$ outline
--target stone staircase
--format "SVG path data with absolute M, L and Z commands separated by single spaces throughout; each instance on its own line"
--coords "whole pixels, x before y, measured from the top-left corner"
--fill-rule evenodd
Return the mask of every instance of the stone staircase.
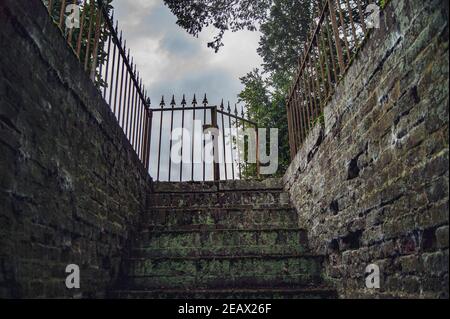
M 151 207 L 143 218 L 140 231 L 133 240 L 129 257 L 123 263 L 121 278 L 113 295 L 118 298 L 327 298 L 335 298 L 335 291 L 326 285 L 322 276 L 322 256 L 309 254 L 305 230 L 297 228 L 297 214 L 290 204 L 288 194 L 283 191 L 281 183 L 277 178 L 264 181 L 236 181 L 193 183 L 155 183 L 154 192 L 150 196 Z

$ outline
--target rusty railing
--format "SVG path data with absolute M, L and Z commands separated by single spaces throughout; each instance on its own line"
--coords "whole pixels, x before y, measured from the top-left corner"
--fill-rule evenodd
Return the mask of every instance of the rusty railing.
M 130 52 L 114 18 L 110 4 L 112 0 L 42 0 L 55 22 L 60 28 L 84 69 L 101 92 L 104 99 L 109 105 L 125 135 L 143 164 L 155 180 L 183 181 L 188 180 L 197 181 L 248 178 L 249 156 L 246 152 L 249 148 L 249 141 L 242 132 L 249 127 L 257 128 L 256 123 L 245 118 L 243 108 L 239 116 L 236 105 L 233 113 L 229 104 L 226 110 L 223 103 L 219 106 L 208 106 L 206 95 L 200 107 L 197 103 L 195 96 L 192 102 L 192 107 L 188 107 L 184 96 L 180 107 L 176 107 L 174 96 L 167 109 L 163 97 L 159 108 L 151 108 L 148 95 Z M 186 161 L 182 155 L 180 164 L 172 162 L 172 132 L 174 128 L 188 129 L 189 135 L 193 129 L 195 120 L 200 120 L 201 124 L 200 139 L 191 138 L 191 161 Z M 67 26 L 67 20 L 73 20 L 72 11 L 67 5 L 76 5 L 79 10 L 79 27 L 75 28 Z M 213 162 L 209 165 L 205 147 L 208 136 L 213 142 Z M 259 176 L 258 132 L 256 128 L 256 152 L 255 175 Z M 194 163 L 194 153 L 203 154 L 199 163 Z M 216 136 L 209 131 L 214 128 L 223 133 Z M 181 152 L 185 146 L 183 136 Z M 167 161 L 161 161 L 165 154 Z M 174 125 L 181 118 L 181 123 Z M 168 132 L 167 123 L 171 124 Z M 185 116 L 191 111 L 190 117 Z M 224 133 L 228 128 L 229 134 Z M 169 148 L 163 151 L 168 144 Z
M 253 127 L 254 141 L 258 146 L 258 135 L 257 124 L 246 118 L 242 107 L 239 114 L 236 104 L 233 111 L 229 102 L 226 108 L 223 102 L 218 106 L 210 106 L 205 94 L 202 104 L 198 103 L 195 94 L 189 107 L 184 94 L 182 100 L 178 106 L 173 95 L 171 101 L 167 106 L 163 96 L 158 108 L 152 108 L 153 118 L 152 124 L 151 157 L 150 173 L 157 181 L 198 181 L 240 179 L 251 177 L 243 175 L 250 165 L 248 157 L 248 140 L 244 141 L 244 129 Z M 256 147 L 256 175 L 259 176 L 259 163 L 258 150 Z M 172 154 L 175 146 L 180 160 L 175 161 Z M 207 143 L 211 143 L 212 157 L 207 150 Z M 179 128 L 179 136 L 175 137 L 174 128 Z M 211 129 L 216 129 L 215 134 L 211 134 Z M 174 140 L 178 140 L 178 147 L 174 144 Z
M 145 168 L 149 169 L 149 154 L 150 128 L 151 120 L 150 101 L 139 73 L 127 47 L 122 35 L 122 30 L 119 35 L 118 21 L 115 21 L 109 4 L 112 0 L 43 0 L 50 14 L 63 33 L 68 43 L 73 49 L 81 64 L 92 80 L 101 91 L 105 100 L 109 105 L 123 131 Z M 79 9 L 79 27 L 67 26 L 67 20 L 76 21 L 70 16 L 75 12 L 68 7 L 70 5 L 77 5 Z
M 378 7 L 377 1 L 351 0 L 323 0 L 318 2 L 316 9 L 318 18 L 314 20 L 311 27 L 312 33 L 310 39 L 299 58 L 299 66 L 287 99 L 287 109 L 291 158 L 294 158 L 312 127 L 319 121 L 323 121 L 323 107 L 333 93 L 338 82 L 343 77 L 372 25 L 370 20 Z

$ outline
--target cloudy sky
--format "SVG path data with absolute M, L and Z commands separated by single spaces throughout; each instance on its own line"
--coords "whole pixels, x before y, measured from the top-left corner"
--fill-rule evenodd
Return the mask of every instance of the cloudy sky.
M 256 32 L 245 31 L 234 33 L 226 33 L 224 41 L 225 46 L 217 54 L 211 49 L 207 47 L 207 42 L 211 40 L 216 32 L 212 29 L 206 29 L 197 39 L 190 35 L 183 29 L 176 25 L 176 18 L 164 4 L 162 0 L 116 0 L 113 2 L 115 9 L 115 16 L 119 21 L 119 26 L 123 30 L 127 45 L 131 50 L 151 98 L 153 106 L 158 105 L 162 95 L 169 96 L 173 94 L 180 100 L 184 92 L 191 100 L 194 93 L 198 96 L 207 93 L 211 105 L 218 104 L 222 98 L 234 104 L 237 100 L 237 95 L 242 88 L 239 78 L 260 65 L 262 61 L 256 52 L 260 35 Z
M 218 54 L 206 46 L 216 33 L 215 29 L 205 29 L 197 39 L 175 24 L 176 18 L 161 0 L 116 0 L 112 2 L 115 9 L 115 17 L 119 22 L 119 29 L 123 30 L 123 35 L 131 52 L 152 101 L 152 108 L 158 108 L 162 95 L 165 96 L 166 103 L 169 104 L 173 93 L 179 106 L 184 93 L 190 103 L 195 92 L 200 103 L 204 94 L 208 95 L 209 105 L 219 105 L 222 98 L 234 105 L 238 100 L 237 95 L 243 87 L 238 79 L 254 68 L 259 67 L 262 62 L 256 51 L 260 36 L 258 32 L 243 31 L 235 33 L 226 33 L 223 46 Z M 155 112 L 153 120 L 150 165 L 150 173 L 153 178 L 157 178 L 159 138 L 161 142 L 160 180 L 169 180 L 169 141 L 171 137 L 170 128 L 170 116 L 164 116 L 161 135 L 159 131 L 160 112 Z M 183 158 L 189 161 L 192 149 L 190 141 L 183 138 Z M 192 179 L 191 164 L 183 164 L 182 179 L 187 180 Z M 172 180 L 178 180 L 181 170 L 180 164 L 172 163 Z M 194 175 L 196 180 L 202 180 L 202 164 L 194 164 Z M 194 155 L 201 157 L 201 140 L 195 140 Z M 175 127 L 181 126 L 181 112 L 175 112 L 174 119 Z M 212 179 L 213 166 L 206 164 L 206 179 Z M 226 151 L 227 162 L 231 160 L 232 155 L 228 137 Z M 185 123 L 185 127 L 191 132 L 202 126 L 202 122 L 194 129 L 192 123 Z M 220 138 L 220 159 L 224 160 L 223 144 Z M 188 120 L 193 117 L 192 111 L 186 111 L 185 115 Z M 225 179 L 224 168 L 225 164 L 221 164 L 221 176 Z M 232 164 L 227 164 L 228 172 L 232 171 Z M 196 114 L 196 119 L 202 118 L 202 114 Z M 207 123 L 211 122 L 208 110 Z M 225 121 L 225 128 L 230 123 Z

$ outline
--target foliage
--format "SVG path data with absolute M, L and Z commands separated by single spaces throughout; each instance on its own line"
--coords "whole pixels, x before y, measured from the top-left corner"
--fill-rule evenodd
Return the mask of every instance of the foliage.
M 311 0 L 274 0 L 269 17 L 266 22 L 262 24 L 260 30 L 262 34 L 257 53 L 263 58 L 263 71 L 256 69 L 240 78 L 244 88 L 239 95 L 240 102 L 244 102 L 250 119 L 258 123 L 259 127 L 274 128 L 279 128 L 279 168 L 276 176 L 282 175 L 290 162 L 289 138 L 286 109 L 286 101 L 293 75 L 298 65 L 299 54 L 307 41 L 312 19 L 314 15 Z M 244 167 L 244 177 L 254 176 L 256 170 L 255 165 Z
M 245 29 L 253 31 L 257 29 L 257 24 L 265 21 L 268 16 L 268 11 L 272 6 L 274 0 L 186 0 L 182 1 L 176 0 L 164 0 L 165 3 L 172 12 L 178 19 L 177 24 L 196 37 L 206 27 L 211 26 L 218 30 L 218 33 L 211 42 L 207 46 L 212 48 L 217 52 L 223 44 L 222 40 L 224 35 L 227 30 L 236 31 Z
M 84 65 L 86 58 L 86 53 L 89 41 L 90 53 L 88 57 L 88 68 L 92 65 L 94 58 L 92 53 L 95 43 L 95 26 L 97 18 L 97 14 L 101 11 L 96 11 L 96 15 L 91 13 L 91 2 L 76 0 L 76 2 L 80 7 L 80 17 L 84 14 L 84 18 L 81 27 L 72 29 L 71 44 L 72 48 L 76 51 L 77 49 L 80 30 L 83 30 L 83 34 L 81 38 L 79 59 Z M 104 16 L 102 20 L 103 21 L 99 39 L 97 58 L 97 66 L 103 65 L 106 61 L 107 55 L 107 51 L 100 49 L 105 47 L 105 44 L 108 39 L 110 32 L 105 23 Z M 59 23 L 61 10 L 62 1 L 53 1 L 52 10 L 51 15 L 55 21 Z M 95 79 L 96 85 L 100 87 L 106 87 L 107 85 L 101 77 L 97 69 Z M 103 0 L 104 7 L 109 17 L 113 8 L 111 4 L 113 0 Z M 65 37 L 68 37 L 70 31 L 66 28 L 63 20 L 62 27 Z M 89 36 L 89 25 L 92 23 L 91 31 Z M 71 4 L 73 1 L 66 1 L 66 5 Z M 94 7 L 98 8 L 97 0 Z M 64 17 L 67 17 L 67 13 L 64 13 Z

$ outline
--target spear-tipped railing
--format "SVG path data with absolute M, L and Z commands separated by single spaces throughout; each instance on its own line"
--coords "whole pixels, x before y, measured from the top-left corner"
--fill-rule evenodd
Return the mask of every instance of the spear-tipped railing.
M 304 48 L 299 58 L 299 65 L 286 103 L 287 107 L 291 159 L 296 155 L 312 127 L 323 117 L 323 107 L 333 93 L 337 84 L 346 72 L 368 32 L 376 22 L 380 1 L 360 0 L 319 0 L 316 9 L 317 19 L 313 20 L 311 28 L 312 32 L 310 40 Z
M 68 43 L 74 51 L 81 64 L 92 80 L 101 91 L 105 100 L 109 105 L 123 131 L 145 168 L 149 168 L 149 147 L 151 127 L 151 120 L 150 101 L 135 64 L 118 25 L 111 12 L 110 0 L 43 0 L 50 14 L 61 29 Z M 75 18 L 79 15 L 79 19 Z
M 198 103 L 195 94 L 189 106 L 184 95 L 179 106 L 174 95 L 167 106 L 164 96 L 163 96 L 158 108 L 151 108 L 153 115 L 153 121 L 150 146 L 150 173 L 157 181 L 196 181 L 242 179 L 250 177 L 243 172 L 250 164 L 245 152 L 249 152 L 249 140 L 245 141 L 245 135 L 253 132 L 256 144 L 258 144 L 258 132 L 256 123 L 246 118 L 242 107 L 239 116 L 237 105 L 234 106 L 234 114 L 229 102 L 226 108 L 222 100 L 219 106 L 210 105 L 205 94 L 201 104 Z M 256 175 L 259 176 L 259 156 L 256 152 Z M 244 133 L 246 127 L 251 129 Z
M 192 106 L 188 106 L 184 95 L 180 107 L 176 104 L 174 95 L 167 108 L 163 97 L 159 108 L 151 108 L 148 96 L 139 73 L 118 25 L 111 12 L 110 0 L 43 0 L 50 14 L 63 33 L 83 67 L 102 94 L 104 99 L 109 105 L 124 133 L 144 166 L 156 180 L 182 181 L 189 180 L 203 181 L 210 180 L 248 178 L 248 156 L 244 153 L 250 149 L 243 129 L 250 127 L 258 128 L 255 123 L 245 118 L 243 108 L 239 117 L 236 105 L 233 114 L 229 103 L 226 111 L 223 103 L 219 106 L 209 106 L 206 94 L 200 106 L 194 96 Z M 181 163 L 175 163 L 172 157 L 174 129 L 181 129 Z M 71 5 L 75 5 L 80 14 L 78 27 L 70 27 L 67 22 L 77 22 L 73 17 L 74 9 Z M 194 138 L 194 121 L 200 121 L 200 139 Z M 256 151 L 256 175 L 259 174 L 259 155 Z M 212 156 L 207 152 L 208 138 L 212 145 Z M 254 133 L 256 137 L 256 150 L 258 149 L 258 133 L 257 128 Z M 195 154 L 202 154 L 201 158 L 195 163 Z M 191 141 L 187 146 L 184 141 L 190 137 Z M 162 161 L 163 155 L 167 155 L 167 160 Z M 188 153 L 190 160 L 185 160 Z

